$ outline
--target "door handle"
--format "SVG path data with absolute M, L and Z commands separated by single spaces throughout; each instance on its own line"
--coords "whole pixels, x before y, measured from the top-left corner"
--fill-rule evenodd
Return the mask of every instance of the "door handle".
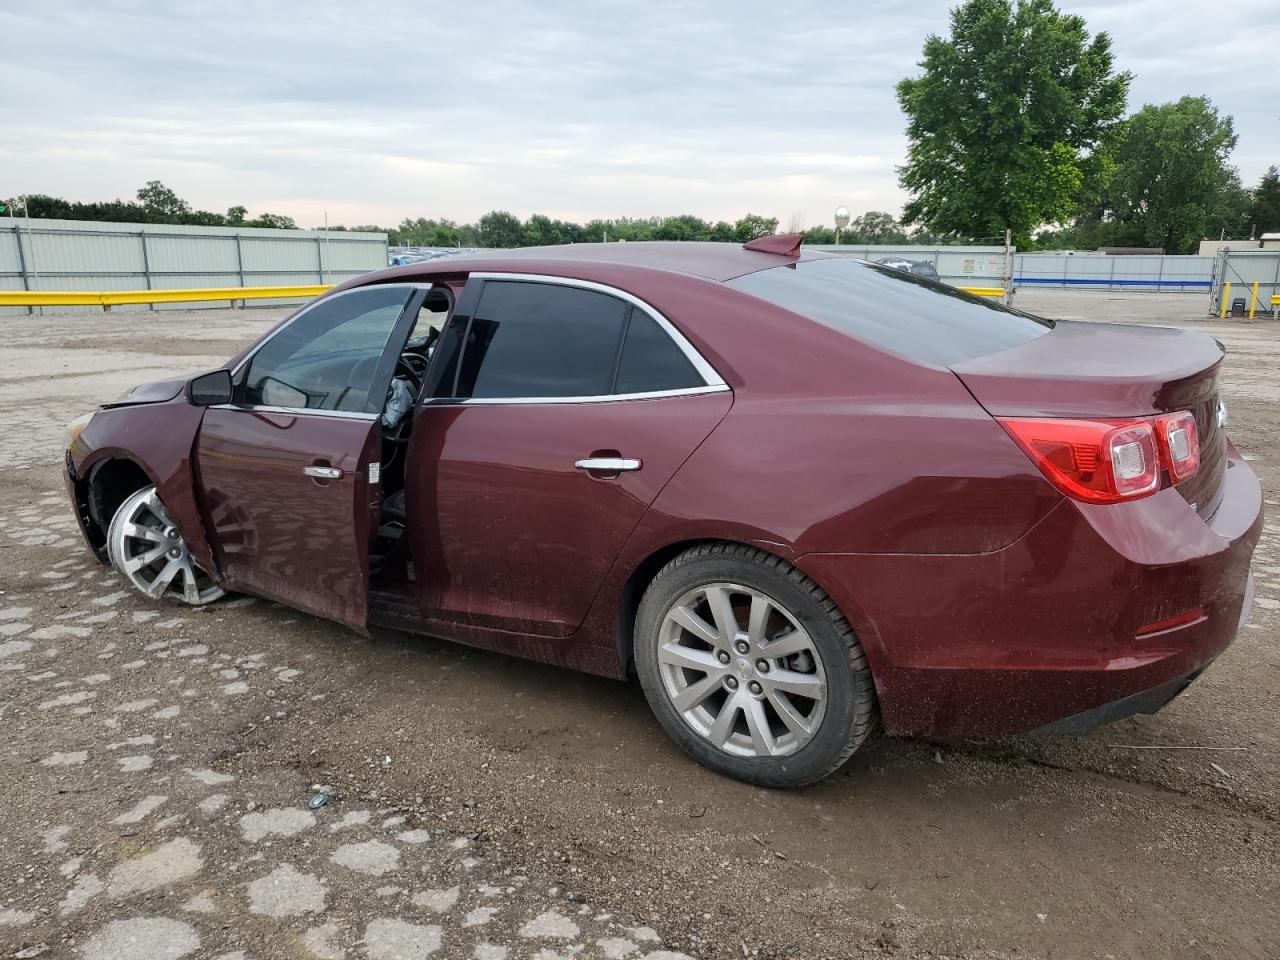
M 575 462 L 575 467 L 591 472 L 616 473 L 627 471 L 635 471 L 641 469 L 642 463 L 639 459 L 616 457 L 593 457 L 579 460 Z
M 343 470 L 339 468 L 327 466 L 313 466 L 303 467 L 304 474 L 315 479 L 334 480 L 343 478 Z

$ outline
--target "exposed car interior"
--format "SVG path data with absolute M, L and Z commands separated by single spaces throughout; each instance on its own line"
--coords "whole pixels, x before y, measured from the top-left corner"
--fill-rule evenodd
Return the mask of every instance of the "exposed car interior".
M 432 286 L 420 308 L 417 318 L 398 357 L 381 416 L 382 437 L 381 488 L 383 493 L 376 535 L 370 551 L 371 573 L 384 573 L 393 578 L 411 571 L 404 545 L 405 510 L 404 469 L 409 439 L 412 431 L 413 411 L 421 395 L 429 363 L 455 302 L 452 290 L 446 284 Z

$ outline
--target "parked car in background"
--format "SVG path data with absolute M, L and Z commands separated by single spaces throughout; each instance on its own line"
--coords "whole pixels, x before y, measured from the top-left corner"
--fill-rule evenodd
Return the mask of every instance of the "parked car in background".
M 731 244 L 629 243 L 492 251 L 409 265 L 350 280 L 308 304 L 214 372 L 141 386 L 69 426 L 65 472 L 74 512 L 91 549 L 149 597 L 204 604 L 231 590 L 260 595 L 365 632 L 372 624 L 404 629 L 621 679 L 637 676 L 661 726 L 688 754 L 717 771 L 758 784 L 794 787 L 837 770 L 879 723 L 888 734 L 954 737 L 1078 731 L 1134 713 L 1157 711 L 1205 669 L 1235 636 L 1250 608 L 1252 553 L 1262 525 L 1259 481 L 1227 438 L 1218 375 L 1224 349 L 1209 335 L 1185 330 L 1039 319 L 888 266 L 801 250 L 798 235 Z
M 919 276 L 931 279 L 939 279 L 939 275 L 933 264 L 928 261 L 910 260 L 897 257 L 880 258 L 877 263 L 899 270 Z

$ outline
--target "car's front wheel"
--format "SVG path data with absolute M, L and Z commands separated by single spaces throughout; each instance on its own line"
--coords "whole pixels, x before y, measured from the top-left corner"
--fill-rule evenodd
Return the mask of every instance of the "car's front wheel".
M 635 664 L 648 701 L 665 730 L 689 754 L 707 767 L 735 778 L 765 786 L 792 787 L 814 782 L 837 770 L 869 735 L 876 714 L 872 677 L 858 639 L 832 600 L 810 579 L 776 556 L 743 545 L 711 544 L 691 549 L 666 564 L 646 590 L 636 617 Z
M 193 559 L 180 533 L 153 487 L 149 486 L 137 491 L 125 499 L 114 515 L 107 532 L 107 554 L 113 566 L 139 590 L 153 599 L 173 598 L 191 605 L 202 605 L 223 597 L 224 591 Z

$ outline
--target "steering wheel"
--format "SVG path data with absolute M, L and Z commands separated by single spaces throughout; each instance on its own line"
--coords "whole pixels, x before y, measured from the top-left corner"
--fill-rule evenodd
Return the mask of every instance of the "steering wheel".
M 403 378 L 409 382 L 415 402 L 421 393 L 425 371 L 425 363 L 421 372 L 417 369 L 412 361 L 417 361 L 421 362 L 422 358 L 415 354 L 401 354 L 397 359 L 393 375 L 396 378 Z

